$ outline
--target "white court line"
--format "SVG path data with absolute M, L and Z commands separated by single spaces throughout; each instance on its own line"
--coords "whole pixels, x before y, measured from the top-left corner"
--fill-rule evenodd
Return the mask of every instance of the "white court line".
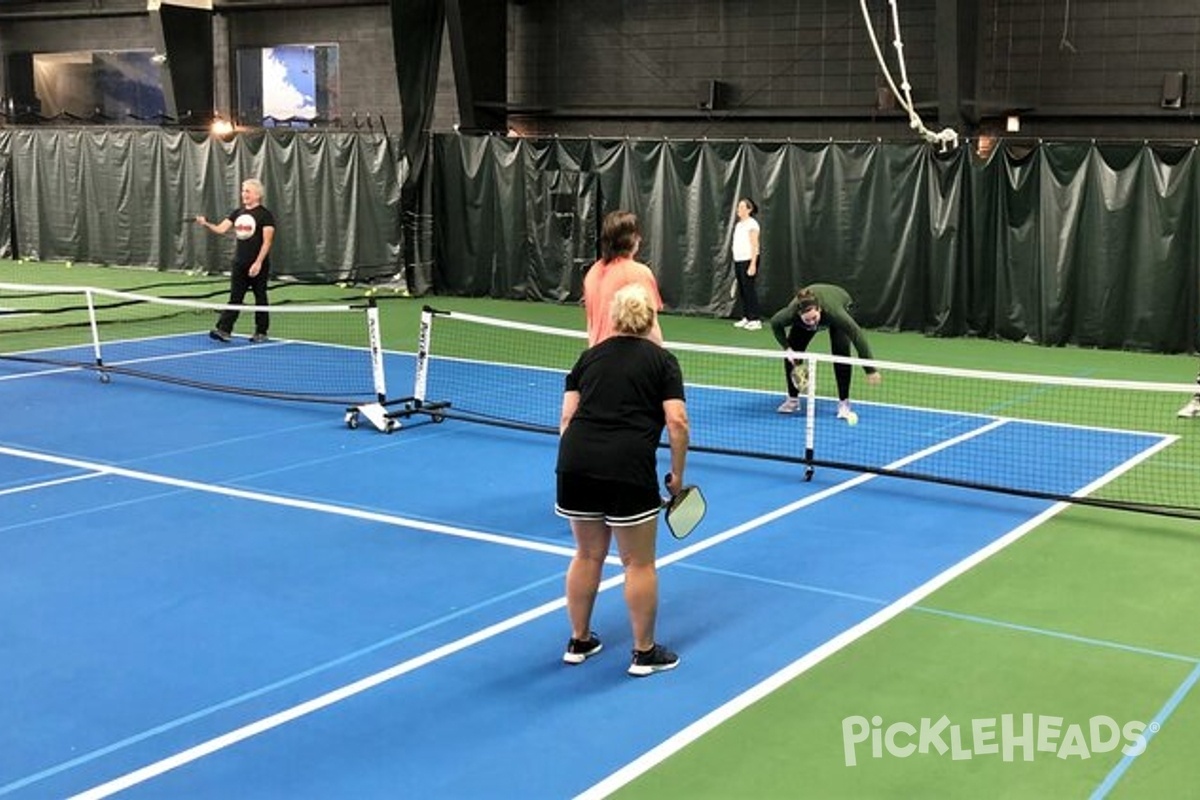
M 232 348 L 215 348 L 208 350 L 156 355 L 124 360 L 106 361 L 102 367 L 91 363 L 66 366 L 56 366 L 36 369 L 28 372 L 0 375 L 0 381 L 35 378 L 71 372 L 94 371 L 103 372 L 108 367 L 117 368 L 165 360 L 173 360 L 231 352 Z M 67 349 L 77 349 L 81 346 L 53 348 L 44 352 Z M 171 337 L 150 337 L 144 340 L 124 340 L 127 341 L 141 341 L 163 339 Z M 259 350 L 276 342 L 270 342 L 256 346 Z
M 102 371 L 110 367 L 116 369 L 163 361 L 173 361 L 193 358 L 245 353 L 244 348 L 252 348 L 256 351 L 292 344 L 312 344 L 283 338 L 253 345 L 216 345 L 200 350 L 152 355 L 123 359 L 105 360 L 102 367 L 92 363 L 49 367 L 28 372 L 0 375 L 0 381 L 26 379 L 80 371 Z M 103 343 L 110 349 L 126 345 L 147 342 L 159 342 L 180 339 L 187 341 L 207 334 L 202 331 L 155 336 L 139 337 Z M 34 353 L 53 353 L 57 351 L 85 349 L 90 345 L 67 345 L 40 350 L 21 351 L 13 355 L 19 356 Z M 322 344 L 315 346 L 343 349 L 347 346 Z
M 177 753 L 76 795 L 71 800 L 96 800 L 107 797 L 237 743 L 363 692 L 469 647 L 565 607 L 565 597 L 549 602 L 355 682 Z M 658 560 L 657 565 L 661 567 L 741 535 L 785 515 L 860 485 L 879 476 L 866 473 L 763 515 Z M 893 468 L 998 427 L 1005 423 L 998 421 L 895 462 Z M 598 591 L 602 592 L 625 583 L 621 573 L 602 582 Z
M 5 489 L 0 489 L 0 496 L 35 490 L 69 483 L 84 480 L 100 477 L 105 473 L 99 471 L 31 484 L 18 486 Z
M 294 508 L 302 509 L 442 534 L 467 539 L 568 557 L 575 556 L 575 547 L 566 547 L 466 529 L 459 527 L 316 501 L 293 498 L 178 478 L 77 459 L 0 446 L 0 454 L 61 465 L 163 485 Z M 619 563 L 619 559 L 610 556 L 609 563 Z
M 1015 542 L 1072 504 L 1059 502 L 946 570 L 856 625 L 827 641 L 794 662 L 693 723 L 578 795 L 574 800 L 598 800 L 616 791 L 709 732 L 818 664 L 918 603 L 953 580 Z M 1120 465 L 1074 493 L 1072 497 L 1086 497 L 1175 441 L 1179 437 L 1165 436 L 1161 441 Z M 867 479 L 879 476 L 860 476 Z M 890 469 L 900 466 L 898 461 Z
M 20 373 L 13 373 L 0 375 L 0 381 L 5 381 L 36 378 L 48 375 L 60 374 L 83 371 L 87 367 L 77 366 L 71 366 L 69 367 L 55 367 Z
M 70 800 L 100 800 L 230 746 L 356 695 L 469 647 L 566 607 L 565 598 L 559 598 L 480 630 L 416 657 L 278 713 L 261 719 L 73 796 Z M 793 510 L 846 490 L 874 477 L 869 475 L 859 477 L 824 491 L 812 497 L 785 507 Z M 721 542 L 775 519 L 785 511 L 781 509 L 721 534 Z M 707 540 L 658 561 L 660 566 L 677 560 L 683 554 L 707 549 Z M 598 591 L 603 592 L 624 583 L 624 574 L 614 576 L 602 582 Z
M 825 642 L 796 661 L 686 727 L 636 759 L 576 796 L 575 800 L 598 800 L 616 791 L 701 737 L 818 664 L 916 604 L 954 579 L 1019 539 L 1045 521 L 1068 507 L 1068 503 L 1059 503 L 941 573 L 861 622 Z
M 579 795 L 586 800 L 605 797 L 737 713 L 913 605 L 942 586 L 1015 541 L 1070 505 L 1060 502 L 945 571 L 857 625 L 840 634 L 671 737 Z M 565 607 L 565 598 L 546 603 L 318 697 L 219 736 L 73 796 L 72 800 L 98 800 L 132 787 L 225 748 L 366 691 L 429 664 Z M 661 567 L 743 534 L 780 517 L 880 477 L 866 473 L 778 509 L 658 560 Z M 1007 420 L 998 420 L 888 465 L 891 470 L 1006 424 Z M 1123 464 L 1075 494 L 1084 497 L 1130 468 Z M 624 583 L 624 575 L 618 575 L 600 583 L 601 593 Z M 116 474 L 134 474 L 130 471 L 105 467 Z M 164 479 L 173 485 L 192 483 Z M 223 489 L 201 485 L 201 490 Z M 1170 443 L 1164 440 L 1154 451 Z
M 769 522 L 792 513 L 832 496 L 881 476 L 873 473 L 865 473 L 789 504 L 676 552 L 659 560 L 658 565 L 664 566 L 727 541 Z M 1006 424 L 1006 420 L 995 420 L 988 424 L 946 440 L 898 460 L 886 466 L 884 470 L 896 470 L 913 462 L 993 430 Z
M 71 800 L 96 800 L 107 797 L 237 743 L 334 704 L 441 659 L 447 656 L 564 607 L 565 599 L 552 601 L 493 625 L 365 678 L 205 742 L 73 796 Z

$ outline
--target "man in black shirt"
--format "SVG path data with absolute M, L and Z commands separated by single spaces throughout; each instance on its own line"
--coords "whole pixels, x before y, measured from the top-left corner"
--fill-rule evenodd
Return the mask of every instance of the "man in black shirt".
M 267 288 L 270 269 L 269 254 L 275 234 L 275 220 L 273 214 L 261 204 L 264 192 L 263 184 L 258 179 L 249 179 L 242 182 L 241 193 L 242 205 L 228 214 L 221 222 L 213 224 L 203 216 L 196 216 L 196 222 L 215 234 L 223 234 L 233 228 L 237 241 L 231 275 L 231 287 L 229 305 L 242 305 L 247 290 L 252 290 L 255 300 L 255 331 L 250 342 L 266 342 L 269 325 L 269 315 L 265 308 L 268 304 Z M 230 309 L 222 312 L 210 335 L 213 339 L 225 342 L 230 341 L 234 325 L 239 315 L 237 310 Z

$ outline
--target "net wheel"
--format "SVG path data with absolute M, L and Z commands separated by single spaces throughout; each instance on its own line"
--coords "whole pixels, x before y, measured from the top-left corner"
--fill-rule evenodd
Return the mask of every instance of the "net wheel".
M 432 421 L 436 424 L 442 423 L 445 419 L 444 414 L 439 413 L 435 413 L 431 415 Z
M 348 411 L 345 417 L 345 422 L 348 428 L 353 429 L 357 429 L 359 422 L 359 415 L 357 411 Z

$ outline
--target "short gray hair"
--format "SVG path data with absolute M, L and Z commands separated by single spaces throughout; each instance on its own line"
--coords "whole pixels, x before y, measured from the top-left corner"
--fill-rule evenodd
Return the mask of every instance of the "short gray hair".
M 249 188 L 256 193 L 260 201 L 263 197 L 265 192 L 262 182 L 256 178 L 250 178 L 242 181 L 242 188 Z

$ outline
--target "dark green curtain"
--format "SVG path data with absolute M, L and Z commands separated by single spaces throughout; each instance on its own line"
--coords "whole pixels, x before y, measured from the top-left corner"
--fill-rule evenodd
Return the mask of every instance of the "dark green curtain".
M 404 278 L 407 286 L 420 295 L 427 293 L 432 287 L 433 244 L 431 227 L 423 211 L 429 207 L 433 184 L 425 168 L 429 147 L 430 127 L 434 114 L 445 19 L 444 0 L 390 0 L 394 53 L 402 113 L 401 151 L 406 159 L 407 169 L 401 192 L 401 216 L 403 220 Z
M 607 211 L 624 207 L 640 215 L 645 237 L 640 257 L 655 268 L 666 303 L 675 314 L 732 314 L 730 248 L 736 200 L 749 195 L 760 207 L 763 259 L 760 293 L 767 309 L 780 308 L 803 283 L 830 282 L 845 286 L 855 298 L 860 319 L 869 326 L 947 336 L 971 335 L 1037 342 L 1174 352 L 1193 349 L 1197 342 L 1197 286 L 1200 282 L 1196 147 L 1146 144 L 1046 143 L 1032 148 L 1001 143 L 985 161 L 963 148 L 945 154 L 919 143 L 686 142 L 639 140 L 539 140 L 443 134 L 433 141 L 434 287 L 444 293 L 577 302 L 581 274 L 596 256 L 595 227 Z M 554 209 L 575 211 L 574 227 L 546 235 Z
M 1196 348 L 1200 274 L 1200 166 L 1194 145 L 1060 142 L 1026 146 L 1001 143 L 985 161 L 963 148 L 944 155 L 919 143 L 841 143 L 532 139 L 446 134 L 434 135 L 416 212 L 431 243 L 409 267 L 417 291 L 576 302 L 583 273 L 596 257 L 597 231 L 604 212 L 623 206 L 640 214 L 646 236 L 641 255 L 657 272 L 666 302 L 676 314 L 730 315 L 732 212 L 739 196 L 758 202 L 763 246 L 762 300 L 768 311 L 784 305 L 797 286 L 817 281 L 839 283 L 852 292 L 865 325 L 947 336 L 972 335 L 1034 342 L 1174 352 Z M 317 280 L 391 278 L 401 267 L 400 190 L 406 167 L 399 143 L 377 134 L 270 131 L 221 139 L 156 129 L 18 129 L 0 132 L 0 201 L 0 237 L 0 253 L 38 258 L 175 268 L 226 269 L 232 245 L 186 222 L 197 213 L 219 218 L 237 205 L 240 180 L 259 176 L 280 225 L 273 257 L 276 275 Z
M 41 259 L 177 268 L 226 269 L 232 257 L 233 240 L 214 236 L 190 223 L 195 214 L 221 219 L 240 203 L 240 183 L 253 176 L 265 183 L 265 204 L 277 217 L 277 238 L 272 253 L 273 275 L 307 280 L 364 279 L 398 272 L 400 261 L 399 189 L 403 171 L 389 138 L 381 134 L 269 131 L 240 134 L 226 141 L 195 132 L 119 129 L 18 129 L 10 133 L 16 234 L 20 255 Z

